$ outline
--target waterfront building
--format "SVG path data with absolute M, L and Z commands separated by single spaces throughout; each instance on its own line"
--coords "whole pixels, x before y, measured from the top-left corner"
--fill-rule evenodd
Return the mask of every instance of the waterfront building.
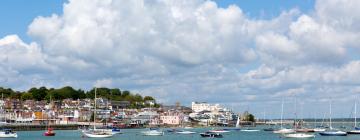
M 143 111 L 145 112 L 140 112 L 132 117 L 131 116 L 131 121 L 134 122 L 138 124 L 159 124 L 159 114 L 157 112 L 151 111 Z
M 183 122 L 184 118 L 184 114 L 180 112 L 174 111 L 167 111 L 169 112 L 165 112 L 160 115 L 160 124 L 165 125 L 179 125 Z
M 222 107 L 218 104 L 214 104 L 214 105 L 206 103 L 207 102 L 192 102 L 192 107 L 191 107 L 194 112 L 199 112 L 208 110 L 206 111 L 217 111 L 222 109 Z

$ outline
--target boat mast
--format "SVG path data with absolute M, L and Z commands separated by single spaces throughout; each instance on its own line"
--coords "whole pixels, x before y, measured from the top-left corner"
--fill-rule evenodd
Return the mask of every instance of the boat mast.
M 284 109 L 283 111 L 284 103 L 284 99 L 282 99 L 281 112 L 281 118 L 280 123 L 282 129 L 283 127 L 283 113 Z
M 94 119 L 93 117 L 94 121 L 94 131 L 96 128 L 96 100 L 97 96 L 96 98 L 97 90 L 97 89 L 95 86 L 95 91 L 94 104 Z
M 357 119 L 357 102 L 355 100 L 355 103 L 354 112 L 355 110 L 354 115 L 354 124 L 355 122 L 354 126 L 356 129 Z
M 330 129 L 332 129 L 332 121 L 331 123 L 332 119 L 331 121 L 332 117 L 331 119 L 332 113 L 332 108 L 331 104 L 332 102 L 330 98 L 330 113 L 329 111 L 330 115 L 329 120 L 330 125 L 329 123 L 330 127 L 329 125 Z

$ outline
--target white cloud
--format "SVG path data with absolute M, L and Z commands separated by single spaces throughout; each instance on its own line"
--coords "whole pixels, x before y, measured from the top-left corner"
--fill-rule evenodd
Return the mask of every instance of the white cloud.
M 193 100 L 201 100 L 226 103 L 240 106 L 239 100 L 243 104 L 259 101 L 265 105 L 272 104 L 281 96 L 287 96 L 295 94 L 305 101 L 313 101 L 317 98 L 331 96 L 349 100 L 339 95 L 349 96 L 356 91 L 360 82 L 356 77 L 360 76 L 360 63 L 356 57 L 359 53 L 360 27 L 360 14 L 357 0 L 317 0 L 313 13 L 303 13 L 297 9 L 285 11 L 275 18 L 267 20 L 248 17 L 240 7 L 233 5 L 226 8 L 220 8 L 214 1 L 192 0 L 184 1 L 168 0 L 146 1 L 138 0 L 134 1 L 86 0 L 70 0 L 64 7 L 63 13 L 59 15 L 54 14 L 48 17 L 38 17 L 29 25 L 28 34 L 36 41 L 29 44 L 25 43 L 14 34 L 0 39 L 0 76 L 4 77 L 0 82 L 11 87 L 24 88 L 41 85 L 54 86 L 72 85 L 76 87 L 87 88 L 94 86 L 107 86 L 124 88 L 159 97 L 161 101 L 169 103 L 179 101 L 189 102 Z

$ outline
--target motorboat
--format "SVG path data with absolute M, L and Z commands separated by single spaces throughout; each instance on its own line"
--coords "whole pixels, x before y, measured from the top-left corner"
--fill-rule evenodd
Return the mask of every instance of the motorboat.
M 347 136 L 347 133 L 343 131 L 326 131 L 318 133 L 323 136 Z
M 218 129 L 220 130 L 210 130 L 207 132 L 218 133 L 226 133 L 231 132 L 223 129 Z
M 143 134 L 141 135 L 148 136 L 160 136 L 164 135 L 164 132 L 163 131 L 155 130 L 150 130 L 141 132 Z
M 200 133 L 201 138 L 202 137 L 215 138 L 221 138 L 224 136 L 222 134 L 210 132 L 203 132 L 205 133 Z
M 284 134 L 293 133 L 296 131 L 293 129 L 284 128 L 277 130 L 273 131 L 273 133 Z
M 121 134 L 121 130 L 119 128 L 113 127 L 112 129 L 112 133 L 115 134 Z
M 1 131 L 0 132 L 0 138 L 17 138 L 17 133 L 13 131 L 10 129 L 5 129 Z
M 181 134 L 195 134 L 197 132 L 189 131 L 178 131 L 174 133 Z
M 316 136 L 313 134 L 299 133 L 294 133 L 290 134 L 285 134 L 284 137 L 289 138 L 313 138 Z
M 44 133 L 43 135 L 46 136 L 55 136 L 56 133 L 54 132 L 52 128 L 47 128 L 49 129 L 45 132 Z

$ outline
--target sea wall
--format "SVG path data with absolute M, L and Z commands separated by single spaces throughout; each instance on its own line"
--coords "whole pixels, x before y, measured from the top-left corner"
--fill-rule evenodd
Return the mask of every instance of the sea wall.
M 45 125 L 33 125 L 25 124 L 27 125 L 22 125 L 16 124 L 18 125 L 6 125 L 0 126 L 0 128 L 6 128 L 11 129 L 17 131 L 31 131 L 40 130 L 44 130 L 48 127 Z M 55 130 L 76 130 L 78 129 L 78 125 L 76 124 L 68 124 L 66 125 L 51 125 L 51 129 L 52 128 Z

